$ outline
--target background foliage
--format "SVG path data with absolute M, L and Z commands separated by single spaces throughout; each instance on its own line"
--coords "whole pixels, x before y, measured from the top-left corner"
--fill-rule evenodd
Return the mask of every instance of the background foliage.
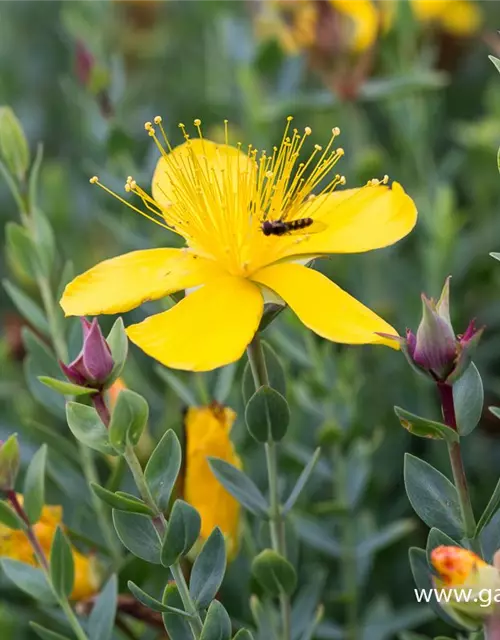
M 61 265 L 70 258 L 77 273 L 106 257 L 130 250 L 176 242 L 88 184 L 89 176 L 96 174 L 120 192 L 127 174 L 147 183 L 157 156 L 142 123 L 161 113 L 175 139 L 176 124 L 201 117 L 207 137 L 220 138 L 222 120 L 228 117 L 236 137 L 266 149 L 279 137 L 284 118 L 292 112 L 300 126 L 310 125 L 318 139 L 326 138 L 332 126 L 340 126 L 346 155 L 341 165 L 351 187 L 386 173 L 402 183 L 418 204 L 420 219 L 415 233 L 397 245 L 382 251 L 320 262 L 318 267 L 403 332 L 407 325 L 416 328 L 420 315 L 420 291 L 437 296 L 447 275 L 452 274 L 452 318 L 459 333 L 473 316 L 488 327 L 475 360 L 485 383 L 486 405 L 500 404 L 498 371 L 500 347 L 499 268 L 487 253 L 500 249 L 499 182 L 495 158 L 500 138 L 500 81 L 486 54 L 500 50 L 494 27 L 500 23 L 498 2 L 481 2 L 485 26 L 472 38 L 462 41 L 415 23 L 410 11 L 401 10 L 397 26 L 377 43 L 373 73 L 351 100 L 328 88 L 305 51 L 288 56 L 275 41 L 261 40 L 254 16 L 260 3 L 223 1 L 159 2 L 0 2 L 0 93 L 2 103 L 11 105 L 24 125 L 32 148 L 44 141 L 40 205 L 53 226 L 62 255 L 55 257 Z M 446 469 L 445 445 L 412 438 L 399 425 L 392 405 L 440 419 L 432 387 L 415 377 L 399 355 L 385 348 L 343 348 L 317 339 L 285 311 L 265 334 L 285 366 L 292 420 L 281 465 L 289 491 L 304 462 L 320 442 L 327 446 L 294 516 L 302 606 L 313 612 L 322 592 L 327 614 L 315 638 L 343 638 L 340 629 L 353 598 L 360 622 L 359 638 L 383 640 L 413 626 L 436 634 L 441 628 L 431 612 L 415 602 L 406 548 L 412 543 L 425 547 L 426 529 L 414 516 L 401 483 L 405 450 Z M 0 437 L 18 431 L 26 463 L 50 431 L 48 502 L 64 505 L 65 519 L 72 532 L 96 542 L 89 506 L 91 500 L 74 456 L 68 455 L 70 441 L 59 407 L 23 364 L 22 322 L 5 291 L 0 292 L 2 332 L 0 346 Z M 225 382 L 222 374 L 186 375 L 163 372 L 134 348 L 123 376 L 129 387 L 147 396 L 151 411 L 149 431 L 155 443 L 169 426 L 181 434 L 183 406 L 211 397 Z M 484 508 L 498 477 L 500 422 L 486 413 L 464 450 L 474 503 Z M 244 550 L 253 541 L 252 522 L 246 524 L 241 554 L 229 567 L 221 597 L 232 618 L 249 621 L 249 562 Z M 41 618 L 31 602 L 1 577 L 0 629 L 5 640 L 31 638 L 26 621 Z M 224 375 L 235 377 L 224 400 L 240 414 L 232 436 L 252 478 L 265 487 L 262 453 L 243 427 L 240 364 Z M 154 586 L 158 581 L 155 568 L 134 559 L 123 572 L 119 591 L 126 591 L 126 579 Z M 10 195 L 0 184 L 1 229 L 18 214 Z M 31 287 L 28 276 L 4 252 L 0 270 Z M 347 544 L 358 560 L 349 570 L 339 551 Z M 130 312 L 130 321 L 144 318 L 143 309 Z M 348 581 L 351 568 L 357 566 L 354 583 Z M 78 347 L 78 333 L 74 331 L 74 354 Z M 140 637 L 155 638 L 152 631 Z

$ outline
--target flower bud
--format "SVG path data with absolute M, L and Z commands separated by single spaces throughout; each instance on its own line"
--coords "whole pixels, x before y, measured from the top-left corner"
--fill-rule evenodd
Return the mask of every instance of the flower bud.
M 449 288 L 450 278 L 447 278 L 440 297 L 437 302 L 422 295 L 423 313 L 421 322 L 415 335 L 411 330 L 407 329 L 405 338 L 385 335 L 399 342 L 402 350 L 412 366 L 437 382 L 445 382 L 452 385 L 464 373 L 471 361 L 472 354 L 478 343 L 484 329 L 477 329 L 473 319 L 463 335 L 456 336 L 450 319 L 449 302 Z
M 97 318 L 90 322 L 84 318 L 81 319 L 83 334 L 83 347 L 76 359 L 68 365 L 60 362 L 61 369 L 68 379 L 72 382 L 79 385 L 102 389 L 107 379 L 110 375 L 113 369 L 114 364 L 110 349 L 101 331 Z
M 10 491 L 14 490 L 15 483 L 19 469 L 20 461 L 19 445 L 15 434 L 9 437 L 5 442 L 0 442 L 0 491 Z
M 24 179 L 30 163 L 30 156 L 28 143 L 21 125 L 18 119 L 11 108 L 3 105 L 0 109 L 0 155 L 10 173 L 20 181 Z
M 500 587 L 500 574 L 497 568 L 486 563 L 481 558 L 471 551 L 460 547 L 448 546 L 440 546 L 431 551 L 431 562 L 438 575 L 434 579 L 435 587 L 449 592 L 449 598 L 440 600 L 443 608 L 465 613 L 472 617 L 485 618 L 495 613 L 497 605 L 493 597 Z

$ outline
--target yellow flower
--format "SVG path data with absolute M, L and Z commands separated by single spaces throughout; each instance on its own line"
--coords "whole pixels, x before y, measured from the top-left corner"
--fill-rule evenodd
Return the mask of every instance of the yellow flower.
M 337 12 L 347 20 L 342 29 L 348 33 L 346 40 L 349 44 L 349 49 L 355 53 L 360 53 L 372 47 L 377 38 L 380 22 L 379 14 L 374 4 L 371 0 L 330 0 L 330 3 Z
M 183 237 L 187 245 L 184 249 L 164 248 L 135 251 L 103 262 L 76 278 L 66 287 L 61 302 L 66 315 L 117 314 L 184 289 L 188 294 L 172 308 L 127 328 L 128 337 L 148 354 L 171 368 L 202 371 L 217 368 L 239 359 L 259 327 L 265 301 L 287 303 L 305 325 L 323 337 L 336 342 L 354 344 L 379 343 L 394 347 L 395 343 L 377 334 L 397 334 L 391 326 L 323 275 L 305 266 L 312 258 L 334 253 L 356 253 L 389 246 L 407 234 L 416 223 L 416 206 L 396 181 L 389 187 L 386 180 L 372 180 L 363 188 L 333 191 L 346 180 L 333 170 L 344 152 L 333 145 L 340 131 L 335 127 L 326 146 L 315 145 L 309 158 L 300 162 L 299 155 L 312 130 L 307 126 L 303 134 L 292 129 L 290 117 L 280 146 L 268 154 L 249 147 L 245 154 L 240 145 L 218 144 L 202 138 L 199 120 L 194 121 L 200 138 L 190 139 L 183 126 L 186 143 L 172 150 L 165 136 L 166 152 L 150 122 L 145 126 L 162 152 L 153 177 L 152 198 L 129 177 L 125 189 L 141 198 L 148 212 L 132 208 Z M 293 221 L 307 219 L 308 227 L 278 236 L 264 234 L 262 223 L 280 220 Z M 313 196 L 312 191 L 321 184 L 320 194 Z M 164 135 L 160 117 L 154 119 Z
M 491 614 L 495 606 L 492 595 L 499 592 L 500 586 L 500 575 L 497 569 L 487 563 L 470 550 L 453 546 L 440 546 L 431 551 L 431 562 L 438 575 L 434 580 L 436 588 L 445 590 L 450 592 L 449 597 L 441 599 L 441 604 L 444 608 L 463 612 L 473 616 L 479 615 L 484 616 Z M 462 597 L 467 591 L 469 596 Z
M 186 466 L 184 482 L 184 499 L 198 510 L 202 521 L 200 537 L 205 540 L 216 526 L 220 528 L 226 539 L 229 558 L 236 556 L 238 547 L 240 506 L 238 502 L 230 495 L 214 476 L 208 464 L 207 457 L 212 456 L 222 459 L 241 469 L 241 462 L 230 439 L 230 432 L 236 416 L 232 409 L 214 403 L 210 406 L 198 407 L 189 407 L 185 420 L 186 446 Z
M 4 525 L 0 524 L 0 556 L 8 557 L 37 567 L 37 562 L 28 539 L 23 531 L 10 529 Z M 73 554 L 75 579 L 71 600 L 80 600 L 88 598 L 97 593 L 99 585 L 96 574 L 93 569 L 91 560 L 73 548 Z M 33 525 L 33 531 L 47 557 L 49 557 L 52 543 L 57 528 L 62 522 L 62 508 L 58 506 L 44 506 L 40 518 L 37 523 Z M 22 504 L 22 496 L 18 495 L 18 500 Z
M 479 31 L 482 21 L 482 15 L 477 3 L 471 0 L 410 0 L 412 10 L 417 20 L 423 24 L 434 24 L 450 34 L 459 37 L 465 37 L 474 35 Z M 390 0 L 384 0 L 383 7 L 387 26 L 392 25 L 397 7 L 397 3 Z

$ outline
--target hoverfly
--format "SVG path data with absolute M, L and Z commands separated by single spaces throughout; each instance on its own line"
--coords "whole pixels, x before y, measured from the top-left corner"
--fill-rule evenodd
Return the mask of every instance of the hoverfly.
M 273 220 L 266 220 L 261 223 L 261 230 L 265 236 L 281 236 L 294 233 L 294 234 L 298 235 L 302 230 L 307 229 L 304 233 L 316 233 L 325 229 L 327 227 L 322 222 L 313 220 L 311 217 L 306 217 L 288 221 L 283 219 Z

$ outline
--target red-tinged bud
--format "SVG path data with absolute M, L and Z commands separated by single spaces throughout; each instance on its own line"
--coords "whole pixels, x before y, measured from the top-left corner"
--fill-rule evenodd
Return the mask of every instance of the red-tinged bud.
M 421 322 L 415 335 L 411 330 L 407 329 L 405 338 L 383 335 L 398 341 L 403 352 L 412 366 L 435 381 L 442 383 L 453 384 L 465 371 L 469 365 L 484 328 L 477 329 L 473 320 L 463 335 L 456 336 L 450 319 L 449 302 L 449 288 L 450 278 L 447 278 L 440 297 L 437 302 L 422 295 L 423 313 Z
M 61 368 L 63 372 L 70 381 L 81 386 L 88 386 L 101 389 L 112 371 L 114 363 L 112 358 L 110 349 L 101 331 L 97 318 L 91 322 L 81 317 L 83 336 L 83 346 L 81 351 L 75 360 L 68 365 L 60 363 Z
M 5 442 L 0 441 L 0 490 L 6 492 L 14 490 L 16 480 L 19 469 L 20 461 L 19 445 L 15 434 L 9 437 Z

